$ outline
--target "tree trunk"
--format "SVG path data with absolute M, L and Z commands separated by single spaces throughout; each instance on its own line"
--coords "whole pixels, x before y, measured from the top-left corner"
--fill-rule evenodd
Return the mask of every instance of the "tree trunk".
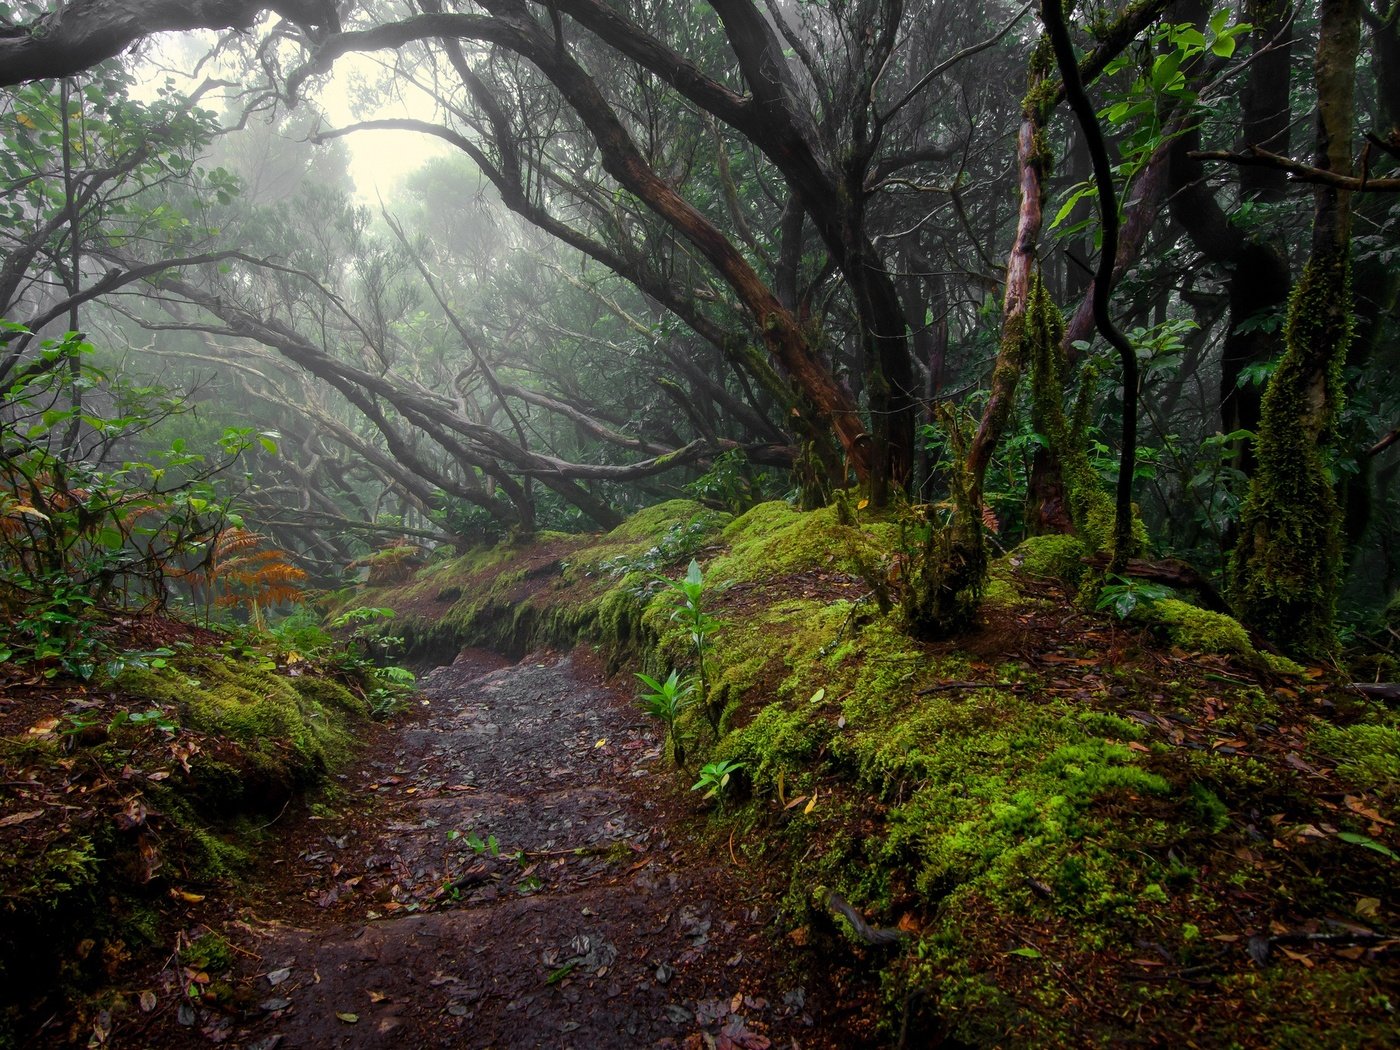
M 1313 658 L 1326 657 L 1335 647 L 1333 620 L 1341 564 L 1340 511 L 1324 453 L 1332 441 L 1341 399 L 1341 372 L 1351 334 L 1350 235 L 1350 190 L 1317 184 L 1311 254 L 1292 297 L 1285 332 L 1285 354 L 1264 395 L 1258 445 L 1258 468 L 1241 515 L 1240 539 L 1231 562 L 1231 597 L 1243 620 L 1284 650 Z M 1315 166 L 1340 174 L 1351 174 L 1355 76 L 1359 42 L 1359 0 L 1322 0 L 1315 74 L 1318 96 Z

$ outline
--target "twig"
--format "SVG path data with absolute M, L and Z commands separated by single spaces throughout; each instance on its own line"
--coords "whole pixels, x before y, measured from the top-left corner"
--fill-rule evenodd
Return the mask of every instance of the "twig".
M 282 808 L 277 815 L 270 821 L 255 830 L 263 830 L 271 826 L 281 819 L 290 804 L 291 798 L 289 797 L 284 803 Z
M 860 913 L 834 891 L 830 891 L 826 897 L 826 907 L 835 915 L 845 918 L 860 941 L 871 946 L 892 946 L 905 940 L 910 936 L 906 931 L 895 928 L 879 928 L 871 926 Z

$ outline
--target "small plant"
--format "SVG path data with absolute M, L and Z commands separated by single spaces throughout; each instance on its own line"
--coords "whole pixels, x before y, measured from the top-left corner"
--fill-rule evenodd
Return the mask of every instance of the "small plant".
M 743 763 L 726 760 L 718 760 L 706 764 L 700 769 L 697 782 L 692 786 L 692 791 L 705 789 L 704 799 L 715 798 L 723 802 L 733 774 L 743 767 Z
M 1102 588 L 1095 606 L 1096 610 L 1112 609 L 1120 620 L 1125 619 L 1140 605 L 1146 606 L 1171 596 L 1169 589 L 1161 585 L 1139 580 L 1111 575 Z
M 367 695 L 371 716 L 376 719 L 384 719 L 401 709 L 415 685 L 416 677 L 412 671 L 395 665 L 368 669 L 367 678 L 373 684 Z
M 684 679 L 673 669 L 667 679 L 663 682 L 643 673 L 636 673 L 635 677 L 651 692 L 639 693 L 638 699 L 649 714 L 661 719 L 672 742 L 674 760 L 678 766 L 684 763 L 684 746 L 677 733 L 676 723 L 679 716 L 692 699 L 693 685 L 688 676 Z
M 698 562 L 692 559 L 682 580 L 664 580 L 665 585 L 678 597 L 670 619 L 683 625 L 688 632 L 697 665 L 693 683 L 693 691 L 700 702 L 713 731 L 718 736 L 721 711 L 709 696 L 706 657 L 712 645 L 712 638 L 723 626 L 722 622 L 706 613 L 702 604 L 705 587 L 703 574 Z
M 464 833 L 458 830 L 452 830 L 447 833 L 446 838 L 450 841 L 460 840 L 478 856 L 487 855 L 493 858 L 499 857 L 499 844 L 496 836 L 492 834 L 483 840 L 474 830 Z

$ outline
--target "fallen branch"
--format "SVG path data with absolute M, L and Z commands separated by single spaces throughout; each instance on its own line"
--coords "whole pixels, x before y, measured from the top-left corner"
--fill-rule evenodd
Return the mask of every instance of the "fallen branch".
M 1351 688 L 1369 697 L 1389 701 L 1400 701 L 1400 683 L 1351 683 Z

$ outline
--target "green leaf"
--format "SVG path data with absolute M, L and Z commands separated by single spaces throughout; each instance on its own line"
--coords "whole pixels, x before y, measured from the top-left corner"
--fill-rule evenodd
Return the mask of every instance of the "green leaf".
M 1236 42 L 1233 36 L 1222 36 L 1216 38 L 1211 45 L 1211 50 L 1214 55 L 1223 58 L 1228 58 L 1232 56 L 1236 49 Z
M 1353 832 L 1342 831 L 1337 833 L 1337 838 L 1348 843 L 1362 846 L 1380 854 L 1394 861 L 1400 861 L 1400 855 L 1385 845 L 1367 836 Z
M 1011 950 L 1006 954 L 1018 956 L 1030 959 L 1039 959 L 1043 957 L 1040 951 L 1032 947 L 1024 947 Z

